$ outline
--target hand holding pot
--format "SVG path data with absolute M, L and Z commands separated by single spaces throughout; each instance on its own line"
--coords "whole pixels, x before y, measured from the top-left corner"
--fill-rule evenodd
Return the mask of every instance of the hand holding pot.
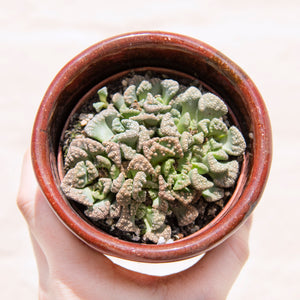
M 190 268 L 180 273 L 163 277 L 150 276 L 130 271 L 114 264 L 102 254 L 94 250 L 78 239 L 61 224 L 49 207 L 46 200 L 38 188 L 31 166 L 29 154 L 25 154 L 22 175 L 17 203 L 28 224 L 39 272 L 39 299 L 100 299 L 140 299 L 225 299 L 232 285 L 248 257 L 248 240 L 251 218 L 233 235 L 223 243 L 207 253 L 200 261 Z

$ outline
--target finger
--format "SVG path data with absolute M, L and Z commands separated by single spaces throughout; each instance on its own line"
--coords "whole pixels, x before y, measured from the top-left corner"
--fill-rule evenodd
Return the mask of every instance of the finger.
M 49 274 L 50 282 L 54 277 L 56 281 L 64 282 L 70 290 L 75 291 L 85 296 L 89 291 L 86 286 L 91 286 L 98 290 L 98 294 L 101 293 L 109 298 L 112 290 L 106 290 L 106 286 L 110 286 L 112 282 L 117 282 L 118 272 L 114 272 L 114 264 L 106 257 L 101 253 L 89 247 L 69 231 L 59 220 L 51 209 L 42 193 L 38 191 L 36 197 L 34 215 L 34 224 L 32 229 L 33 235 L 45 256 L 49 266 Z M 87 296 L 82 299 L 90 299 Z M 47 280 L 44 280 L 48 285 Z
M 69 231 L 53 212 L 43 194 L 38 189 L 35 199 L 34 212 L 31 230 L 38 242 L 49 258 L 55 260 L 58 264 L 60 261 L 65 264 L 71 261 L 77 261 L 77 257 L 88 256 L 95 256 L 96 251 L 90 248 Z
M 27 222 L 31 220 L 33 215 L 34 206 L 33 201 L 37 189 L 37 185 L 31 163 L 30 155 L 30 151 L 27 150 L 23 158 L 21 174 L 19 189 L 17 199 L 17 204 L 21 212 L 25 218 Z
M 200 266 L 206 274 L 207 282 L 206 287 L 212 288 L 214 287 L 218 287 L 217 292 L 225 297 L 227 295 L 247 260 L 249 255 L 249 247 L 248 242 L 252 218 L 248 218 L 250 219 L 234 234 L 227 240 L 219 246 L 209 252 L 204 256 L 202 261 L 199 262 Z M 209 286 L 209 282 L 214 284 Z
M 202 259 L 192 267 L 178 274 L 171 277 L 171 284 L 175 294 L 180 295 L 180 289 L 175 288 L 180 284 L 181 286 L 185 285 L 186 287 L 185 291 L 187 291 L 197 299 L 197 295 L 206 295 L 210 297 L 210 299 L 225 299 L 248 257 L 249 253 L 248 241 L 252 218 L 248 218 L 250 219 L 234 234 L 224 242 L 204 255 Z M 194 299 L 191 295 L 190 299 Z
M 29 226 L 30 231 L 34 235 L 36 239 L 41 240 L 59 241 L 59 239 L 69 238 L 69 236 L 74 237 L 60 222 L 51 209 L 44 196 L 38 187 L 31 163 L 30 153 L 28 150 L 24 155 L 22 167 L 20 184 L 17 199 L 17 205 L 24 216 Z M 77 238 L 73 238 L 77 241 Z
M 70 259 L 70 257 L 77 258 L 76 254 L 81 255 L 83 253 L 90 252 L 94 255 L 95 251 L 88 247 L 68 230 L 56 216 L 48 204 L 47 200 L 38 187 L 32 166 L 29 151 L 27 151 L 24 157 L 19 191 L 17 199 L 17 203 L 29 226 L 30 231 L 48 258 L 53 257 L 54 261 Z M 96 259 L 104 259 L 111 264 L 111 262 L 99 253 L 96 253 L 98 258 Z M 72 255 L 69 254 L 71 250 Z
M 20 210 L 24 216 L 28 224 L 30 231 L 34 235 L 36 239 L 40 240 L 42 237 L 47 238 L 53 234 L 61 231 L 65 232 L 66 228 L 59 222 L 57 218 L 51 210 L 47 201 L 42 193 L 38 187 L 36 179 L 33 170 L 29 151 L 27 151 L 24 156 L 23 161 L 20 184 L 19 190 L 17 198 L 17 203 Z
M 30 235 L 33 248 L 36 259 L 38 269 L 39 277 L 39 284 L 42 289 L 46 290 L 47 284 L 49 277 L 49 264 L 47 258 L 44 253 L 34 236 L 32 234 Z
M 30 231 L 32 243 L 39 271 L 40 285 L 46 289 L 50 274 L 54 274 L 58 278 L 63 278 L 66 276 L 76 282 L 75 278 L 81 276 L 86 272 L 91 273 L 96 277 L 103 277 L 101 280 L 105 283 L 105 276 L 114 280 L 126 278 L 125 273 L 128 277 L 128 270 L 124 272 L 118 268 L 107 258 L 102 254 L 90 248 L 73 235 L 59 220 L 50 207 L 45 197 L 37 186 L 36 179 L 32 167 L 29 150 L 24 156 L 22 168 L 20 185 L 17 199 L 17 203 L 27 222 Z M 72 274 L 68 273 L 72 269 Z M 80 268 L 80 271 L 75 271 Z

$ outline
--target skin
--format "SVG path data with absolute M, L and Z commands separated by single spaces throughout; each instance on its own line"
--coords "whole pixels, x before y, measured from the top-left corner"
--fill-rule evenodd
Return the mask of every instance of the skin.
M 58 221 L 38 187 L 32 169 L 29 152 L 24 158 L 20 186 L 17 201 L 18 206 L 27 222 L 36 258 L 39 274 L 39 300 L 57 299 L 80 300 L 85 299 L 90 300 L 103 299 L 107 300 L 118 299 L 142 299 L 146 300 L 167 299 L 214 300 L 225 299 L 229 291 L 247 259 L 249 254 L 248 239 L 251 222 L 251 218 L 233 235 L 223 243 L 207 253 L 198 263 L 186 270 L 176 274 L 162 277 L 145 275 L 125 269 L 113 263 L 102 254 L 90 248 L 68 231 L 62 223 Z

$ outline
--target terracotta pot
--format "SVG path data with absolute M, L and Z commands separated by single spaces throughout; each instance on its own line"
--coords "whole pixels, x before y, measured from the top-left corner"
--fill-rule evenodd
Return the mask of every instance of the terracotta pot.
M 270 167 L 272 147 L 270 122 L 265 105 L 256 87 L 249 77 L 232 61 L 209 45 L 189 37 L 171 33 L 159 32 L 137 32 L 118 36 L 103 41 L 85 50 L 69 62 L 57 75 L 47 90 L 37 114 L 32 137 L 32 160 L 38 182 L 50 205 L 61 221 L 78 237 L 93 248 L 103 253 L 127 259 L 148 262 L 161 262 L 174 261 L 192 257 L 210 250 L 230 236 L 247 218 L 259 201 L 266 183 Z M 171 74 L 180 72 L 198 79 L 209 89 L 214 91 L 222 97 L 230 108 L 231 116 L 242 132 L 246 140 L 247 148 L 242 165 L 241 172 L 234 193 L 219 215 L 203 228 L 195 233 L 173 243 L 162 245 L 139 244 L 118 239 L 96 228 L 81 215 L 80 211 L 70 204 L 61 191 L 58 163 L 60 139 L 68 117 L 80 99 L 102 81 L 119 73 L 138 68 L 167 69 Z

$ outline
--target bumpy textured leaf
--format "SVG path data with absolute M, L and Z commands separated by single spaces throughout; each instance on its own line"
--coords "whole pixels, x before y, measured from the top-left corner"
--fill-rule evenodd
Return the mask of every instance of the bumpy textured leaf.
M 246 144 L 241 132 L 234 126 L 229 127 L 225 116 L 228 110 L 221 98 L 211 93 L 203 93 L 196 86 L 184 87 L 172 79 L 161 79 L 154 77 L 136 75 L 131 78 L 125 78 L 122 82 L 124 90 L 111 95 L 105 86 L 98 91 L 99 101 L 93 104 L 96 111 L 80 115 L 79 120 L 82 132 L 70 142 L 65 159 L 66 174 L 60 186 L 66 197 L 86 206 L 85 215 L 95 222 L 104 222 L 124 232 L 134 241 L 152 242 L 160 244 L 174 240 L 169 222 L 177 221 L 179 227 L 195 225 L 206 209 L 198 209 L 202 203 L 215 202 L 223 199 L 227 189 L 235 185 L 239 172 L 239 163 L 233 156 L 242 156 L 246 148 Z M 111 99 L 111 105 L 106 99 Z

